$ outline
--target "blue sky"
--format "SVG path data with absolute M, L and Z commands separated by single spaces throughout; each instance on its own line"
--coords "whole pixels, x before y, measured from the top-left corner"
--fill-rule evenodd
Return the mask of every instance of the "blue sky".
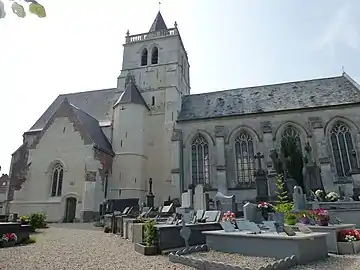
M 343 65 L 346 72 L 360 83 L 360 0 L 319 0 L 315 1 L 303 0 L 162 0 L 161 10 L 168 27 L 172 27 L 176 19 L 184 43 L 189 56 L 192 93 L 206 92 L 232 88 L 341 75 Z M 11 154 L 22 142 L 22 133 L 31 127 L 58 94 L 81 91 L 115 87 L 116 79 L 120 72 L 122 57 L 122 46 L 127 29 L 133 34 L 147 32 L 158 10 L 158 0 L 133 0 L 129 1 L 117 0 L 64 0 L 60 1 L 42 0 L 41 3 L 47 8 L 47 19 L 39 19 L 29 15 L 24 19 L 19 19 L 8 9 L 6 18 L 0 20 L 0 49 L 1 53 L 0 76 L 1 87 L 0 96 L 0 119 L 2 124 L 0 162 L 3 174 L 8 172 Z

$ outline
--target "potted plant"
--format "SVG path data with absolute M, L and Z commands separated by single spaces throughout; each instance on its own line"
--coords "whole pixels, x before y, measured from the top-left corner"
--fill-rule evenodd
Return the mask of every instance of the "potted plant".
M 157 233 L 155 226 L 155 220 L 148 220 L 145 222 L 144 229 L 144 233 L 145 243 L 135 243 L 135 251 L 144 255 L 156 255 L 158 252 L 156 241 Z
M 358 230 L 354 229 L 343 229 L 345 230 L 341 230 L 338 232 L 337 239 L 338 253 L 342 255 L 347 254 L 354 254 L 360 252 L 360 234 Z
M 320 201 L 324 201 L 325 197 L 324 195 L 324 191 L 319 189 L 315 191 L 315 194 L 319 202 Z
M 339 200 L 340 198 L 339 194 L 338 194 L 335 192 L 329 192 L 325 197 L 326 201 L 333 202 L 335 202 Z
M 15 246 L 16 243 L 18 238 L 16 234 L 14 233 L 5 233 L 7 234 L 3 234 L 0 239 L 0 247 L 10 247 Z
M 229 211 L 228 211 L 223 214 L 220 224 L 222 228 L 225 232 L 229 232 L 234 231 L 235 227 L 234 228 L 235 220 L 235 214 Z
M 296 224 L 298 219 L 296 214 L 295 213 L 287 212 L 289 213 L 285 213 L 285 223 L 289 225 L 294 225 Z
M 314 211 L 313 209 L 313 214 L 318 225 L 321 226 L 328 226 L 330 218 L 328 211 L 323 209 L 315 209 Z
M 25 216 L 21 216 L 20 219 L 20 223 L 23 225 L 28 225 L 29 223 L 29 217 Z
M 308 225 L 310 222 L 309 213 L 306 211 L 301 211 L 299 214 L 299 222 L 303 224 Z
M 257 205 L 257 209 L 261 212 L 263 218 L 267 221 L 268 219 L 269 213 L 271 213 L 275 212 L 274 206 L 271 204 L 267 202 L 261 202 Z

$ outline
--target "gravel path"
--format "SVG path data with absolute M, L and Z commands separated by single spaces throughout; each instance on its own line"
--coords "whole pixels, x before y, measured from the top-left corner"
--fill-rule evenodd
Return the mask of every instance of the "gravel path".
M 147 269 L 154 269 L 158 270 L 167 269 L 174 269 L 178 270 L 191 268 L 169 262 L 168 256 L 144 256 L 139 254 L 134 251 L 134 244 L 118 236 L 111 234 L 106 234 L 99 230 L 95 230 L 88 224 L 71 224 L 68 228 L 67 225 L 54 225 L 40 233 L 35 235 L 37 243 L 29 245 L 18 247 L 0 249 L 0 270 L 33 270 L 37 269 L 46 270 L 93 270 L 132 269 L 136 270 Z
M 229 262 L 233 265 L 239 266 L 242 267 L 247 267 L 251 269 L 258 269 L 262 267 L 267 265 L 275 260 L 274 258 L 258 257 L 243 256 L 239 254 L 231 253 L 227 253 L 217 252 L 212 250 L 208 252 L 196 253 L 189 254 L 191 255 L 189 256 L 198 257 L 207 260 L 211 261 L 220 262 Z
M 290 269 L 293 270 L 315 270 L 313 269 L 320 270 L 359 270 L 360 268 L 360 256 L 358 255 L 330 255 L 326 260 L 317 262 L 302 266 L 297 266 Z

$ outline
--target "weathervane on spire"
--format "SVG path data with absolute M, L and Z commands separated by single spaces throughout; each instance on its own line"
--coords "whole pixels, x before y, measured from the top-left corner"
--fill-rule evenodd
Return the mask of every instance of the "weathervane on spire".
M 345 73 L 345 69 L 343 64 L 342 66 L 342 71 L 343 75 Z
M 160 1 L 158 2 L 159 6 L 159 13 L 161 10 L 161 2 Z

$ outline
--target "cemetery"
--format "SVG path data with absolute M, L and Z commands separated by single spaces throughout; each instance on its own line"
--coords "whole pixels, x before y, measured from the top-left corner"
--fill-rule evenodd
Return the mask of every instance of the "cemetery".
M 171 262 L 198 269 L 289 269 L 294 266 L 325 260 L 331 254 L 341 255 L 346 254 L 356 254 L 360 252 L 360 232 L 356 229 L 360 224 L 358 214 L 360 210 L 359 202 L 352 199 L 340 192 L 331 191 L 326 193 L 317 175 L 312 163 L 305 165 L 303 186 L 296 182 L 283 164 L 280 173 L 276 168 L 280 162 L 275 151 L 271 151 L 272 163 L 271 167 L 263 168 L 262 160 L 264 156 L 260 153 L 256 154 L 257 168 L 254 174 L 256 183 L 256 198 L 241 204 L 236 199 L 236 195 L 230 195 L 225 185 L 219 185 L 215 196 L 202 185 L 191 185 L 182 194 L 180 199 L 169 199 L 157 208 L 154 204 L 154 195 L 152 189 L 152 179 L 149 180 L 149 188 L 145 204 L 139 206 L 139 199 L 109 200 L 100 207 L 101 216 L 100 225 L 104 227 L 104 232 L 114 234 L 131 243 L 139 256 L 153 256 L 166 255 Z M 21 222 L 15 213 L 0 223 L 0 234 L 14 233 L 18 242 L 28 237 L 32 230 L 31 226 Z M 245 265 L 251 263 L 252 268 Z M 307 171 L 309 165 L 312 169 Z
M 260 266 L 269 269 L 288 269 L 295 265 L 302 265 L 326 259 L 331 254 L 357 254 L 360 250 L 360 235 L 356 227 L 360 225 L 359 217 L 353 217 L 360 209 L 360 204 L 342 193 L 333 191 L 326 193 L 315 164 L 308 162 L 304 168 L 304 183 L 301 187 L 282 164 L 282 173 L 276 170 L 279 160 L 275 151 L 271 151 L 272 164 L 270 168 L 264 169 L 262 163 L 264 156 L 259 153 L 255 156 L 258 164 L 255 174 L 257 196 L 253 200 L 240 205 L 234 195 L 230 195 L 225 186 L 220 185 L 216 194 L 213 198 L 203 185 L 192 185 L 183 193 L 179 202 L 171 201 L 156 209 L 153 204 L 154 200 L 151 185 L 146 206 L 139 209 L 138 213 L 131 213 L 127 207 L 122 213 L 109 215 L 107 224 L 111 227 L 111 231 L 134 243 L 135 250 L 144 255 L 168 254 L 170 261 L 199 269 L 241 269 L 229 261 L 213 261 L 210 256 L 203 255 L 210 251 L 214 254 L 230 254 L 245 258 L 267 258 L 268 264 Z M 308 148 L 307 159 L 312 158 Z

